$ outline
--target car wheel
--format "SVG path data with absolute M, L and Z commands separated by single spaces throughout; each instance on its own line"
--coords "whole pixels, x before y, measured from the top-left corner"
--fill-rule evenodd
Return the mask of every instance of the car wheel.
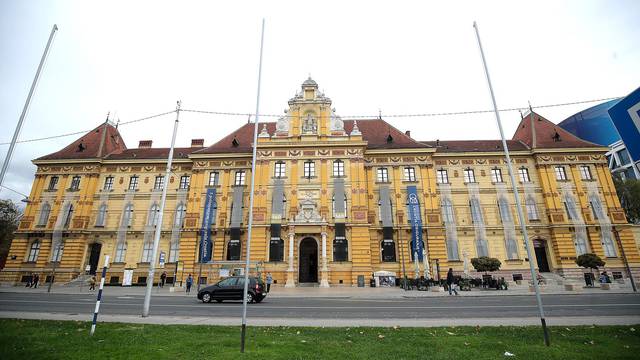
M 247 303 L 252 303 L 254 300 L 254 298 L 251 292 L 248 292 L 247 295 Z
M 222 303 L 224 301 L 221 299 L 216 299 L 217 304 L 218 303 Z
M 207 292 L 205 292 L 202 296 L 202 302 L 205 303 L 210 303 L 211 301 L 211 295 Z

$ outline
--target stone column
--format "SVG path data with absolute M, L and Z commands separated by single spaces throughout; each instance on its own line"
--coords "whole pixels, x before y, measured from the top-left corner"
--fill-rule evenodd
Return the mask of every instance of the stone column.
M 294 276 L 295 278 L 294 267 L 294 239 L 295 233 L 291 232 L 287 235 L 289 235 L 289 267 L 287 271 L 287 278 L 285 286 L 287 288 L 295 287 L 295 283 Z
M 326 231 L 321 233 L 322 239 L 322 259 L 321 280 L 320 287 L 325 288 L 329 288 L 328 277 L 327 254 L 327 248 L 326 244 L 327 240 L 327 235 Z

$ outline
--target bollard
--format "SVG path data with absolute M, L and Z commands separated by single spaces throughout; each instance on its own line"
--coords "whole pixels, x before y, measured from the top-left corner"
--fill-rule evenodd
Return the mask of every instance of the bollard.
M 103 267 L 101 279 L 99 289 L 97 296 L 96 306 L 94 312 L 91 329 L 90 334 L 90 336 L 93 336 L 95 331 L 97 319 L 99 311 L 105 278 L 106 276 L 107 266 L 108 268 L 109 255 L 105 255 L 105 262 Z

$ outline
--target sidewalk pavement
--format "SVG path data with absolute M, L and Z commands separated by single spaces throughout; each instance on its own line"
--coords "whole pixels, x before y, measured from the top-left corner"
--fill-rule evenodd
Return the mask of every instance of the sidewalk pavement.
M 276 326 L 349 327 L 392 327 L 396 326 L 407 327 L 476 326 L 535 326 L 540 324 L 540 319 L 536 317 L 498 318 L 469 318 L 457 319 L 453 318 L 427 319 L 347 319 L 276 318 L 247 317 L 248 326 Z M 144 318 L 137 315 L 118 315 L 100 314 L 97 322 L 134 323 L 132 324 L 193 325 L 239 326 L 241 322 L 241 317 L 206 317 L 151 316 Z M 608 325 L 635 325 L 640 324 L 640 316 L 611 316 L 573 317 L 568 316 L 564 317 L 547 317 L 548 326 Z M 0 311 L 0 318 L 71 321 L 92 321 L 92 314 L 35 313 L 26 312 Z M 101 327 L 98 323 L 98 333 Z
M 329 288 L 307 287 L 286 288 L 278 286 L 272 286 L 269 298 L 339 298 L 372 299 L 420 298 L 437 297 L 445 297 L 450 295 L 442 289 L 437 293 L 433 287 L 430 291 L 420 291 L 414 290 L 406 291 L 397 287 L 390 288 L 350 287 L 333 287 Z M 568 291 L 559 285 L 546 285 L 541 287 L 543 295 L 620 294 L 633 294 L 632 288 L 615 287 L 610 290 L 603 290 L 599 288 L 579 288 L 573 291 Z M 470 291 L 462 291 L 458 290 L 459 296 L 467 297 L 492 296 L 534 296 L 527 285 L 511 286 L 508 290 L 479 289 L 474 288 Z M 119 286 L 104 286 L 103 294 L 109 296 L 144 296 L 146 287 L 142 286 L 125 287 Z M 173 291 L 169 284 L 162 288 L 155 286 L 152 292 L 153 296 L 197 296 L 197 287 L 192 287 L 190 295 L 185 293 L 185 288 L 176 287 Z M 94 294 L 98 291 L 90 291 L 88 287 L 53 285 L 50 293 L 61 294 Z M 0 292 L 29 293 L 47 293 L 47 284 L 40 286 L 36 289 L 2 284 L 0 288 Z

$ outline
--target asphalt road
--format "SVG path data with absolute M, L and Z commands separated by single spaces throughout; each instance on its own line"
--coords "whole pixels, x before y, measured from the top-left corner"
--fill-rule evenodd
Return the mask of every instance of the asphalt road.
M 437 297 L 405 299 L 374 299 L 370 300 L 338 298 L 267 298 L 260 304 L 248 304 L 248 316 L 256 318 L 333 319 L 424 319 L 505 318 L 534 317 L 538 315 L 534 296 L 495 296 L 473 297 Z M 640 295 L 632 294 L 590 294 L 588 295 L 543 295 L 543 303 L 547 317 L 640 316 Z M 91 314 L 95 306 L 95 294 L 4 293 L 0 293 L 0 311 L 66 314 L 70 315 Z M 153 296 L 151 304 L 151 315 L 162 316 L 187 316 L 230 317 L 241 316 L 242 306 L 241 301 L 226 301 L 222 303 L 202 303 L 194 297 L 176 296 Z M 143 295 L 113 296 L 105 295 L 102 300 L 100 313 L 115 315 L 140 315 L 142 311 Z

